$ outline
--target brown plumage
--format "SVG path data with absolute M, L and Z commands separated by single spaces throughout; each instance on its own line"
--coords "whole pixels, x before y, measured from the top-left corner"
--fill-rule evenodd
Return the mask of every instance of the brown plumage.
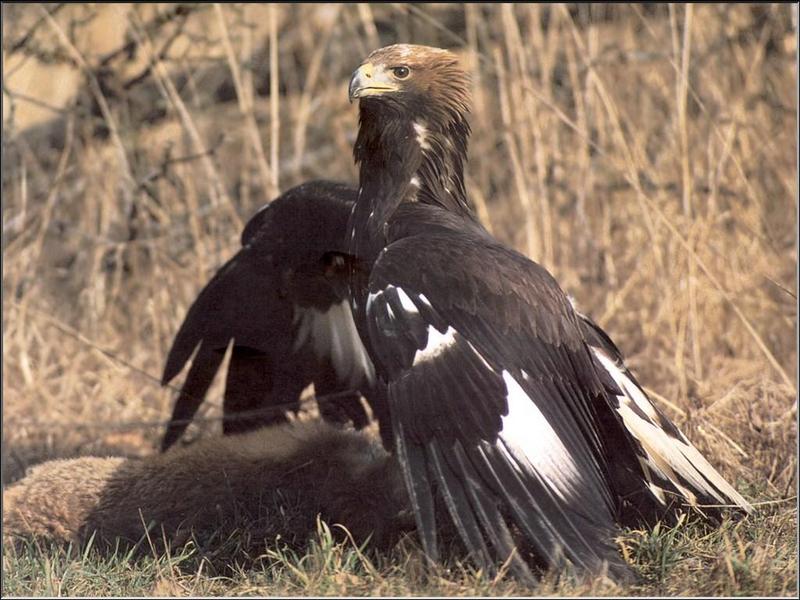
M 117 539 L 134 544 L 143 537 L 146 523 L 151 525 L 151 538 L 158 543 L 164 534 L 173 545 L 186 541 L 192 532 L 200 542 L 220 532 L 223 540 L 237 527 L 256 542 L 273 541 L 278 534 L 285 542 L 301 544 L 314 532 L 318 513 L 328 524 L 342 523 L 360 543 L 370 535 L 377 545 L 388 543 L 404 528 L 406 502 L 400 474 L 392 458 L 364 433 L 348 431 L 320 422 L 300 422 L 275 426 L 236 436 L 200 440 L 190 446 L 139 459 L 89 457 L 49 461 L 33 468 L 28 475 L 3 491 L 3 540 L 37 538 L 61 542 L 83 543 L 96 531 L 96 544 L 113 546 Z

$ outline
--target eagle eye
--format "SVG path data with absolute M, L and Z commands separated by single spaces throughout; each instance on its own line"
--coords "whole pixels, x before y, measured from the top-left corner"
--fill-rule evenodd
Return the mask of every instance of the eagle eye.
M 406 66 L 399 66 L 391 68 L 391 70 L 395 78 L 402 80 L 407 78 L 410 74 L 410 69 Z

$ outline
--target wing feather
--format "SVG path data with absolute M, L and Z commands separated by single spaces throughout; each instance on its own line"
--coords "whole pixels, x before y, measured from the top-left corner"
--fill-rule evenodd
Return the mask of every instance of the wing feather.
M 219 368 L 224 356 L 221 352 L 216 352 L 206 347 L 201 341 L 184 384 L 175 403 L 171 417 L 161 443 L 161 450 L 165 451 L 179 439 L 188 426 L 198 409 Z
M 162 384 L 166 385 L 181 371 L 194 353 L 191 366 L 175 403 L 170 422 L 162 442 L 162 450 L 169 448 L 183 433 L 202 402 L 221 365 L 226 349 L 231 342 L 235 344 L 230 367 L 236 370 L 238 361 L 247 362 L 253 354 L 266 354 L 272 351 L 290 335 L 292 323 L 291 304 L 280 300 L 276 295 L 274 287 L 275 278 L 268 264 L 263 264 L 251 250 L 243 249 L 220 268 L 192 303 L 168 353 L 162 377 Z M 230 399 L 240 399 L 247 396 L 252 390 L 262 388 L 262 383 L 247 377 L 231 378 L 226 387 L 226 410 Z M 256 396 L 250 408 L 258 408 L 264 400 Z
M 491 569 L 492 559 L 480 529 L 467 492 L 466 487 L 459 479 L 447 463 L 437 441 L 433 440 L 427 443 L 427 451 L 446 506 L 456 528 L 472 552 L 472 557 L 484 569 Z
M 596 573 L 607 567 L 622 579 L 630 573 L 611 542 L 615 530 L 612 491 L 608 488 L 606 457 L 595 412 L 605 390 L 595 371 L 570 305 L 548 274 L 517 254 L 491 246 L 490 266 L 477 273 L 469 266 L 483 264 L 474 240 L 421 236 L 396 242 L 385 249 L 371 273 L 366 328 L 381 371 L 387 379 L 396 442 L 426 551 L 437 556 L 433 490 L 443 497 L 450 517 L 472 557 L 482 566 L 507 560 L 513 548 L 511 531 L 516 529 L 544 565 L 558 566 L 562 556 L 581 568 Z
M 640 466 L 645 479 L 664 508 L 683 505 L 693 507 L 709 516 L 720 518 L 720 505 L 736 506 L 745 512 L 752 512 L 752 507 L 719 473 L 657 406 L 649 397 L 625 364 L 621 353 L 605 332 L 585 315 L 579 315 L 598 370 L 613 381 L 613 406 L 626 430 L 638 448 L 640 456 Z
M 407 443 L 407 438 L 401 420 L 395 420 L 392 425 L 395 432 L 395 447 L 399 460 L 414 514 L 418 531 L 423 545 L 423 549 L 431 561 L 438 561 L 439 557 L 436 528 L 434 502 L 424 453 L 421 447 L 415 443 Z M 392 391 L 390 387 L 389 396 L 391 400 Z
M 506 557 L 505 560 L 511 560 L 510 566 L 513 572 L 523 581 L 532 582 L 533 578 L 530 568 L 522 557 L 516 545 L 505 519 L 499 510 L 497 501 L 484 491 L 482 482 L 478 480 L 477 470 L 470 466 L 465 452 L 461 444 L 456 443 L 453 454 L 458 465 L 454 469 L 464 474 L 468 483 L 465 487 L 471 498 L 473 507 L 486 531 L 493 535 L 493 543 L 500 557 Z

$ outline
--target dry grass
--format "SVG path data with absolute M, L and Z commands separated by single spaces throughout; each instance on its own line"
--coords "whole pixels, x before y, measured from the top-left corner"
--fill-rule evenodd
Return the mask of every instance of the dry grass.
M 166 351 L 190 301 L 218 265 L 235 251 L 242 222 L 275 191 L 314 177 L 356 180 L 350 153 L 356 129 L 356 108 L 346 101 L 347 76 L 370 49 L 399 40 L 458 48 L 474 75 L 475 103 L 468 184 L 481 216 L 496 235 L 545 265 L 618 342 L 638 376 L 671 416 L 720 470 L 763 509 L 758 517 L 711 535 L 690 527 L 656 534 L 630 533 L 631 556 L 648 576 L 645 593 L 714 594 L 796 594 L 797 378 L 797 50 L 796 25 L 788 5 L 604 6 L 477 5 L 73 6 L 3 5 L 3 482 L 19 477 L 25 466 L 49 457 L 98 452 L 152 453 L 174 393 L 156 385 Z M 3 558 L 6 593 L 322 593 L 521 593 L 513 584 L 453 572 L 422 580 L 413 550 L 371 559 L 372 571 L 351 548 L 326 549 L 324 537 L 306 558 L 273 557 L 267 566 L 219 580 L 202 572 L 202 561 L 153 559 L 131 575 L 124 563 L 34 549 L 28 555 Z M 614 593 L 618 590 L 546 581 L 540 593 Z M 81 575 L 100 569 L 111 583 L 92 588 Z M 215 423 L 195 426 L 196 435 L 217 430 Z M 219 415 L 219 406 L 210 403 L 206 415 Z

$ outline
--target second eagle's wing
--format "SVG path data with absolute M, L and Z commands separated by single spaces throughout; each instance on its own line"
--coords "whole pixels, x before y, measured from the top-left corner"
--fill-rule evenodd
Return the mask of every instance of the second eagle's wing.
M 290 340 L 281 339 L 290 334 L 293 315 L 291 302 L 277 296 L 274 288 L 277 283 L 274 271 L 248 249 L 243 249 L 223 265 L 198 295 L 190 307 L 169 351 L 162 377 L 162 385 L 172 380 L 191 358 L 192 363 L 174 406 L 171 418 L 162 442 L 162 450 L 169 448 L 183 433 L 202 402 L 221 365 L 227 346 L 234 340 L 234 345 L 226 391 L 226 417 L 229 403 L 233 411 L 259 408 L 267 403 L 273 383 L 271 362 L 267 355 L 280 343 L 290 349 Z M 240 399 L 250 399 L 247 407 Z M 300 382 L 302 387 L 309 382 Z
M 241 250 L 219 270 L 194 301 L 174 340 L 166 361 L 162 382 L 167 384 L 192 358 L 192 364 L 174 406 L 173 413 L 162 443 L 162 450 L 169 448 L 182 434 L 197 411 L 220 367 L 227 347 L 233 345 L 226 383 L 224 407 L 226 433 L 248 430 L 282 419 L 284 411 L 296 408 L 302 390 L 313 381 L 333 411 L 335 404 L 359 426 L 366 424 L 366 415 L 357 396 L 343 393 L 361 391 L 374 406 L 381 401 L 380 390 L 374 388 L 373 368 L 357 332 L 349 305 L 342 290 L 346 290 L 346 274 L 326 275 L 328 253 L 320 255 L 318 259 L 297 264 L 275 266 L 269 258 L 275 242 L 265 235 Z M 334 285 L 336 277 L 342 279 L 341 285 Z

